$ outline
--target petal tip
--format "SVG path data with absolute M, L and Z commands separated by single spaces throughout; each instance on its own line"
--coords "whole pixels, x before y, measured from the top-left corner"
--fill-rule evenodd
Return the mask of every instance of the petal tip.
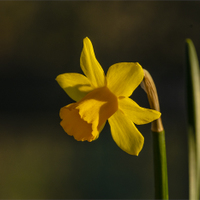
M 58 80 L 60 75 L 57 75 L 55 79 L 58 83 Z
M 87 37 L 86 36 L 83 40 L 83 44 L 84 43 L 88 42 L 91 43 L 91 40 Z

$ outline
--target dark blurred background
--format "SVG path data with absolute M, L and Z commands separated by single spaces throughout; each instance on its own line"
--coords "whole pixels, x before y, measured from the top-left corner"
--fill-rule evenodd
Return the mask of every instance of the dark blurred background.
M 194 1 L 183 2 L 179 1 L 160 2 L 156 1 L 64 1 L 22 2 L 6 1 L 0 3 L 0 86 L 1 90 L 0 103 L 0 199 L 35 199 L 90 198 L 101 199 L 105 198 L 142 199 L 154 199 L 152 151 L 152 139 L 150 131 L 150 124 L 137 127 L 145 137 L 144 147 L 138 157 L 128 155 L 119 148 L 112 139 L 108 123 L 100 135 L 99 139 L 91 143 L 85 142 L 78 142 L 64 132 L 59 124 L 59 109 L 63 106 L 73 102 L 59 86 L 55 80 L 56 76 L 62 73 L 69 72 L 82 73 L 79 62 L 83 38 L 89 36 L 94 46 L 96 56 L 105 71 L 113 64 L 119 62 L 138 62 L 150 72 L 156 84 L 159 96 L 163 122 L 166 133 L 166 138 L 169 180 L 169 191 L 170 199 L 188 199 L 188 191 L 187 114 L 186 106 L 185 67 L 185 38 L 191 38 L 195 45 L 200 57 L 200 2 Z M 140 106 L 149 107 L 146 95 L 139 86 L 133 94 L 133 98 Z

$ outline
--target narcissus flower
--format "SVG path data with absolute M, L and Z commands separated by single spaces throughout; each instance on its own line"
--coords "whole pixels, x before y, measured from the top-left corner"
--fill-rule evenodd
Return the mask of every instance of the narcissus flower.
M 129 98 L 133 92 L 143 80 L 144 74 L 143 70 L 139 63 L 127 62 L 117 63 L 109 67 L 106 77 L 101 66 L 95 56 L 93 45 L 87 36 L 83 41 L 83 48 L 80 59 L 80 66 L 85 75 L 74 73 L 67 73 L 61 74 L 56 77 L 56 80 L 61 87 L 75 102 L 61 108 L 60 113 L 61 123 L 60 123 L 66 133 L 79 141 L 88 141 L 90 142 L 97 139 L 107 120 L 109 122 L 113 139 L 120 148 L 129 154 L 134 155 L 138 155 L 142 148 L 144 143 L 144 138 L 135 125 L 145 124 L 151 122 L 160 117 L 160 112 L 150 109 L 140 107 L 136 102 Z

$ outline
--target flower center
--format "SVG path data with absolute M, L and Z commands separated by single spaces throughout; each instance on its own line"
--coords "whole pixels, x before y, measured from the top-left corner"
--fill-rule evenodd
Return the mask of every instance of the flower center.
M 61 107 L 60 116 L 62 120 L 61 125 L 64 129 L 69 135 L 73 135 L 75 139 L 85 141 L 83 140 L 91 141 L 98 138 L 100 131 L 109 117 L 113 115 L 118 109 L 118 101 L 116 96 L 105 86 L 105 87 L 98 88 L 94 90 L 89 93 L 82 99 L 79 102 L 71 104 L 62 108 Z

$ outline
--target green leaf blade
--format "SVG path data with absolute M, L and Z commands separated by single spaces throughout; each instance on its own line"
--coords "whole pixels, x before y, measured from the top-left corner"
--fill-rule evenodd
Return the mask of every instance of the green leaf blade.
M 188 118 L 188 130 L 189 164 L 189 195 L 191 200 L 195 200 L 200 198 L 200 163 L 200 88 L 199 67 L 199 63 L 195 47 L 191 39 L 186 39 L 186 60 L 187 92 L 187 96 Z

